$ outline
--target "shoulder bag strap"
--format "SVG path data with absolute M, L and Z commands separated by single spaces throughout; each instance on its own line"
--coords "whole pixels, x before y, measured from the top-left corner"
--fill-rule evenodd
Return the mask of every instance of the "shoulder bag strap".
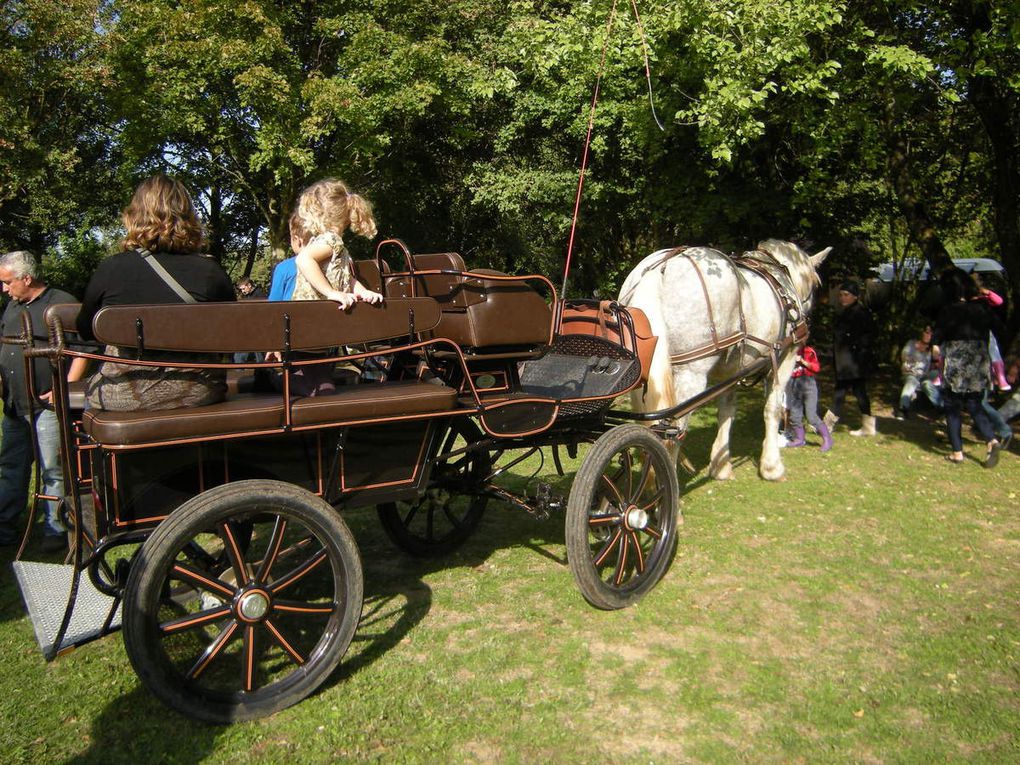
M 154 258 L 149 250 L 140 250 L 139 253 L 142 258 L 165 283 L 179 297 L 186 303 L 196 303 L 195 298 L 181 286 L 179 282 Z

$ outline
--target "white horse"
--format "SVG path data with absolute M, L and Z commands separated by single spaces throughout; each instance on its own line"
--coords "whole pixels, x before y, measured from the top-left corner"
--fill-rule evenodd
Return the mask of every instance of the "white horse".
M 655 411 L 669 409 L 696 396 L 714 384 L 734 378 L 758 360 L 769 359 L 764 412 L 765 432 L 759 471 L 763 479 L 781 480 L 785 472 L 778 443 L 778 426 L 782 411 L 782 396 L 793 369 L 796 349 L 794 331 L 803 330 L 815 286 L 821 283 L 816 273 L 831 247 L 811 256 L 792 243 L 771 239 L 758 244 L 758 250 L 733 259 L 714 249 L 698 247 L 659 251 L 645 258 L 628 276 L 621 289 L 619 302 L 643 310 L 659 340 L 651 365 L 647 390 L 633 394 L 635 411 Z M 735 411 L 735 395 L 732 388 L 717 396 L 719 428 L 712 447 L 709 474 L 718 479 L 731 479 L 730 431 Z M 689 414 L 676 419 L 677 426 L 684 432 Z

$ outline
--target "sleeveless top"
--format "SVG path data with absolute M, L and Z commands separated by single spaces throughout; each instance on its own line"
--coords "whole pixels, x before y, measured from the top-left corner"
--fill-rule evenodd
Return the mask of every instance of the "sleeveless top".
M 327 232 L 314 237 L 308 244 L 321 242 L 326 244 L 332 251 L 332 256 L 323 269 L 324 274 L 333 289 L 343 292 L 348 292 L 352 291 L 354 280 L 352 259 L 343 242 L 342 238 L 333 232 Z M 318 292 L 298 269 L 291 300 L 317 300 L 324 299 L 323 295 Z

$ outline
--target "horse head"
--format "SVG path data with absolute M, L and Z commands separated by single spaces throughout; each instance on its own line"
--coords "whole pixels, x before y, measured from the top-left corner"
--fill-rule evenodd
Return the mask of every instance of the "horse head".
M 822 284 L 817 272 L 832 248 L 828 247 L 813 255 L 809 255 L 797 245 L 786 241 L 770 239 L 759 243 L 758 248 L 770 254 L 787 269 L 795 292 L 803 306 L 805 314 L 810 311 L 815 288 Z

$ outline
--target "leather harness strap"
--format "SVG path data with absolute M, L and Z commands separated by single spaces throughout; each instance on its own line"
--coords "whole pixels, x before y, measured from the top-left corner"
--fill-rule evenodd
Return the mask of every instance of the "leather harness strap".
M 692 258 L 690 262 L 699 280 L 705 298 L 712 340 L 708 343 L 680 354 L 671 355 L 670 361 L 673 366 L 709 357 L 736 345 L 750 342 L 767 349 L 770 356 L 773 377 L 778 373 L 778 357 L 789 346 L 807 338 L 807 324 L 800 301 L 792 292 L 792 284 L 786 285 L 772 269 L 778 270 L 791 283 L 789 269 L 769 253 L 759 250 L 736 256 L 726 256 L 734 268 L 738 278 L 743 278 L 741 271 L 749 271 L 763 279 L 770 287 L 779 307 L 781 315 L 780 339 L 772 341 L 749 334 L 746 330 L 746 320 L 741 297 L 738 290 L 738 302 L 739 330 L 723 338 L 719 337 L 710 296 L 705 278 L 700 268 Z M 662 258 L 645 268 L 644 273 L 659 267 L 664 274 L 666 262 L 691 248 L 684 246 L 665 251 Z

